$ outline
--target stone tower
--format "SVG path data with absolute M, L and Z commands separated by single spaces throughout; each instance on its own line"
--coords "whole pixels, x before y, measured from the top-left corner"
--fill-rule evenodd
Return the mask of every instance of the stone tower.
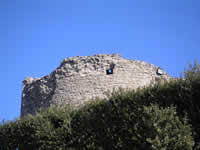
M 109 90 L 111 91 L 115 88 L 120 88 L 118 87 L 137 89 L 135 88 L 146 86 L 153 82 L 164 79 L 165 80 L 169 80 L 171 77 L 165 72 L 160 68 L 146 62 L 126 59 L 121 58 L 120 54 L 105 55 L 107 54 L 99 54 L 101 55 L 87 56 L 78 56 L 64 59 L 59 67 L 54 71 L 48 75 L 43 77 L 34 79 L 30 77 L 26 78 L 23 82 L 22 102 L 21 107 L 21 117 L 22 117 L 28 114 L 33 114 L 40 108 L 47 107 L 53 104 L 61 105 L 64 104 L 69 104 L 75 107 L 81 105 L 95 97 L 105 97 L 105 92 Z

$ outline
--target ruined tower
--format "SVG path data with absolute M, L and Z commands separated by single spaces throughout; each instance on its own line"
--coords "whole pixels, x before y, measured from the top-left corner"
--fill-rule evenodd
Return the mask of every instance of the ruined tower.
M 153 82 L 160 80 L 169 80 L 171 77 L 164 71 L 158 67 L 148 63 L 141 61 L 134 60 L 124 59 L 118 54 L 107 55 L 105 54 L 99 54 L 101 55 L 87 56 L 79 56 L 67 58 L 62 61 L 60 66 L 54 71 L 48 75 L 43 77 L 34 79 L 30 77 L 26 78 L 23 82 L 22 102 L 21 107 L 21 115 L 22 117 L 28 114 L 32 114 L 40 108 L 47 107 L 53 104 L 61 105 L 64 104 L 69 104 L 75 107 L 81 105 L 95 97 L 105 97 L 105 92 L 109 90 L 111 91 L 115 88 L 120 88 L 118 87 L 137 89 L 135 88 L 146 86 Z

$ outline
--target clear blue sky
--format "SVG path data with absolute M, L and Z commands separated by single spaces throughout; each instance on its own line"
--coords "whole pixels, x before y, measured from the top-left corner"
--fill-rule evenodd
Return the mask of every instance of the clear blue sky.
M 56 68 L 65 57 L 90 55 L 102 53 L 120 53 L 123 58 L 142 60 L 161 67 L 174 77 L 179 76 L 179 73 L 184 70 L 184 66 L 189 62 L 194 62 L 195 58 L 200 62 L 200 0 L 103 0 L 2 0 L 0 3 L 0 77 L 1 84 L 0 89 L 0 120 L 4 119 L 9 120 L 19 117 L 21 104 L 22 81 L 26 76 L 36 77 L 40 77 L 48 74 Z

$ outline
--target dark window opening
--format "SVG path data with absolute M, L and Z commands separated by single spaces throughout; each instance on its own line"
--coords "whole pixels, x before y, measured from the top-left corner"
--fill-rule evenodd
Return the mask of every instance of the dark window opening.
M 107 75 L 113 74 L 113 69 L 107 69 L 106 71 Z
M 115 65 L 116 64 L 113 63 L 109 64 L 109 68 L 107 68 L 106 73 L 108 75 L 114 74 L 113 73 L 113 71 L 115 67 Z

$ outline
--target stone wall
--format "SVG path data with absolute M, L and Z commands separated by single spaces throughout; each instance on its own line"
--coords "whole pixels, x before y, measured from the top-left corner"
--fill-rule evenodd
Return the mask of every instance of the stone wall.
M 39 79 L 35 79 L 30 77 L 26 78 L 23 82 L 22 102 L 21 109 L 21 115 L 22 117 L 28 114 L 32 114 L 40 108 L 43 107 L 47 107 L 53 104 L 61 105 L 64 104 L 69 104 L 75 107 L 83 104 L 89 100 L 96 97 L 105 97 L 105 92 L 109 90 L 111 91 L 115 88 L 136 88 L 148 85 L 152 82 L 164 79 L 165 80 L 169 80 L 171 77 L 165 72 L 161 70 L 162 74 L 158 70 L 159 68 L 151 64 L 140 61 L 125 59 L 121 58 L 121 56 L 117 54 L 110 55 L 102 54 L 103 55 L 85 56 L 80 56 L 68 58 L 64 59 L 59 67 L 54 71 L 50 74 Z

